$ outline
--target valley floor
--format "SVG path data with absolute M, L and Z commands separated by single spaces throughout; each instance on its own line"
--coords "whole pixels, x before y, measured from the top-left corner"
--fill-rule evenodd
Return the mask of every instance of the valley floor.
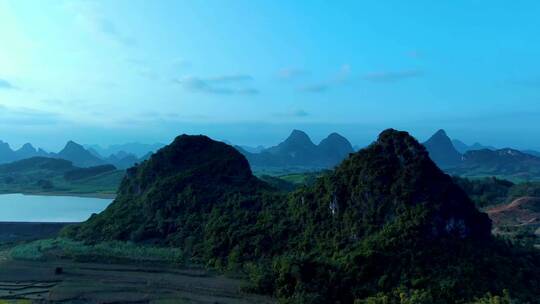
M 212 275 L 203 270 L 197 269 L 175 269 L 170 267 L 144 266 L 119 264 L 82 263 L 59 259 L 43 261 L 22 261 L 5 258 L 0 251 L 0 299 L 26 299 L 44 303 L 55 302 L 70 303 L 202 303 L 239 303 L 273 303 L 272 299 L 260 296 L 244 294 L 240 292 L 242 281 L 221 276 Z M 62 272 L 57 274 L 55 270 L 60 267 Z
M 273 299 L 263 296 L 247 294 L 240 290 L 245 281 L 211 273 L 201 268 L 171 265 L 160 261 L 160 257 L 155 257 L 156 263 L 125 259 L 121 261 L 115 258 L 115 254 L 123 255 L 128 250 L 140 255 L 139 248 L 134 246 L 121 248 L 114 252 L 112 246 L 104 249 L 109 256 L 95 255 L 93 259 L 91 248 L 78 243 L 67 243 L 73 245 L 66 250 L 65 241 L 46 240 L 29 242 L 31 240 L 55 237 L 60 229 L 67 223 L 14 223 L 2 222 L 0 226 L 0 303 L 8 302 L 23 303 L 27 300 L 33 303 L 188 303 L 198 304 L 213 303 L 233 304 L 256 303 L 275 303 Z M 18 254 L 29 258 L 15 258 L 13 254 L 14 248 L 22 248 Z M 79 252 L 79 255 L 67 256 L 65 250 Z M 51 242 L 65 245 L 51 246 Z M 154 249 L 149 255 L 156 254 Z M 154 257 L 144 256 L 150 260 Z M 90 262 L 97 260 L 101 262 Z

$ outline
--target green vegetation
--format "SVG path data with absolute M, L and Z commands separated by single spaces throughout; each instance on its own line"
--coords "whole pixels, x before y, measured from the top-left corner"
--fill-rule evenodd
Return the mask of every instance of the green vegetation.
M 508 202 L 510 189 L 511 189 L 516 185 L 509 181 L 496 178 L 497 177 L 491 177 L 479 179 L 469 179 L 455 176 L 453 178 L 455 183 L 461 187 L 475 203 L 478 207 L 482 208 L 487 206 L 500 204 L 503 203 Z
M 8 164 L 0 165 L 0 193 L 27 193 L 75 195 L 109 196 L 114 196 L 119 185 L 125 174 L 124 170 L 117 170 L 114 166 L 108 165 L 86 168 L 80 168 L 73 166 L 71 162 L 65 160 L 41 157 L 36 157 L 15 162 Z
M 486 149 L 481 150 L 475 150 L 466 152 L 463 156 L 463 160 L 457 166 L 445 170 L 450 174 L 470 178 L 479 178 L 495 176 L 495 177 L 512 181 L 517 183 L 535 181 L 540 181 L 540 158 L 536 156 L 530 155 L 517 150 L 509 149 L 502 149 L 493 151 Z
M 106 262 L 110 263 L 119 262 L 154 263 L 164 263 L 178 265 L 184 264 L 184 257 L 182 251 L 178 249 L 152 246 L 136 244 L 128 242 L 112 241 L 92 245 L 66 239 L 59 238 L 57 239 L 49 239 L 36 241 L 16 246 L 9 251 L 10 258 L 22 260 L 45 260 L 48 254 L 52 252 L 57 256 L 83 262 Z
M 521 197 L 540 197 L 540 182 L 527 182 L 515 184 L 509 181 L 493 177 L 470 179 L 455 176 L 453 178 L 455 183 L 461 187 L 475 203 L 478 207 L 482 208 L 505 203 L 509 203 L 515 199 Z
M 314 184 L 317 179 L 329 171 L 320 171 L 318 172 L 312 172 L 294 173 L 283 175 L 274 176 L 268 175 L 261 175 L 257 177 L 267 183 L 276 189 L 283 191 L 288 192 L 292 191 L 300 187 Z
M 540 295 L 540 253 L 530 248 L 512 245 L 491 236 L 491 223 L 486 214 L 479 212 L 464 192 L 430 160 L 424 147 L 406 133 L 387 129 L 371 146 L 352 155 L 334 170 L 323 175 L 314 182 L 291 193 L 279 192 L 253 176 L 246 159 L 231 147 L 203 136 L 181 136 L 140 165 L 129 170 L 119 190 L 117 198 L 102 214 L 93 216 L 85 223 L 68 227 L 63 232 L 63 236 L 92 245 L 116 241 L 154 244 L 179 249 L 190 262 L 200 263 L 219 270 L 244 273 L 252 284 L 245 289 L 274 295 L 285 303 L 496 303 L 510 295 L 515 302 L 535 303 Z

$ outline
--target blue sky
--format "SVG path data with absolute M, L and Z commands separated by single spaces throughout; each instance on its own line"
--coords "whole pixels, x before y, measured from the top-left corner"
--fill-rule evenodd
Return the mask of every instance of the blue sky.
M 305 129 L 316 141 L 336 130 L 356 144 L 368 144 L 382 130 L 389 127 L 404 129 L 423 140 L 440 128 L 465 142 L 539 149 L 540 117 L 540 40 L 536 37 L 540 27 L 540 2 L 536 1 L 254 1 L 62 1 L 0 0 L 0 139 L 17 146 L 29 141 L 49 149 L 56 149 L 70 138 L 82 143 L 167 142 L 180 133 L 206 134 L 240 144 L 273 144 L 286 137 L 292 128 Z

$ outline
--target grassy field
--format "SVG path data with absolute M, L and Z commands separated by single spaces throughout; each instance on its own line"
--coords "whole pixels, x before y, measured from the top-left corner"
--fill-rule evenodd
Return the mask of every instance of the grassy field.
M 241 280 L 215 274 L 202 268 L 184 265 L 184 258 L 180 250 L 160 247 L 137 245 L 125 242 L 110 242 L 93 245 L 89 245 L 65 239 L 47 239 L 11 246 L 0 246 L 0 299 L 15 301 L 78 303 L 197 303 L 203 304 L 218 303 L 228 304 L 275 303 L 273 299 L 242 292 L 245 283 Z
M 96 261 L 121 262 L 143 264 L 157 264 L 184 265 L 184 257 L 180 249 L 138 245 L 128 242 L 106 242 L 93 245 L 88 245 L 83 243 L 61 238 L 34 241 L 17 245 L 10 250 L 9 255 L 12 259 L 19 260 L 44 261 L 48 259 L 52 254 L 56 257 L 74 260 L 74 261 L 87 262 Z

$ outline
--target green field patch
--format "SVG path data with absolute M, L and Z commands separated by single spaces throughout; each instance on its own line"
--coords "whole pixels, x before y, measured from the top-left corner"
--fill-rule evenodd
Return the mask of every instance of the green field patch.
M 178 265 L 183 265 L 184 261 L 183 252 L 179 249 L 135 244 L 130 242 L 115 241 L 111 241 L 95 244 L 86 244 L 85 243 L 62 238 L 41 240 L 28 243 L 17 245 L 9 251 L 9 257 L 16 260 L 20 260 L 43 261 L 50 257 L 71 259 L 82 262 L 99 262 L 104 263 L 121 262 L 154 263 L 162 263 Z

